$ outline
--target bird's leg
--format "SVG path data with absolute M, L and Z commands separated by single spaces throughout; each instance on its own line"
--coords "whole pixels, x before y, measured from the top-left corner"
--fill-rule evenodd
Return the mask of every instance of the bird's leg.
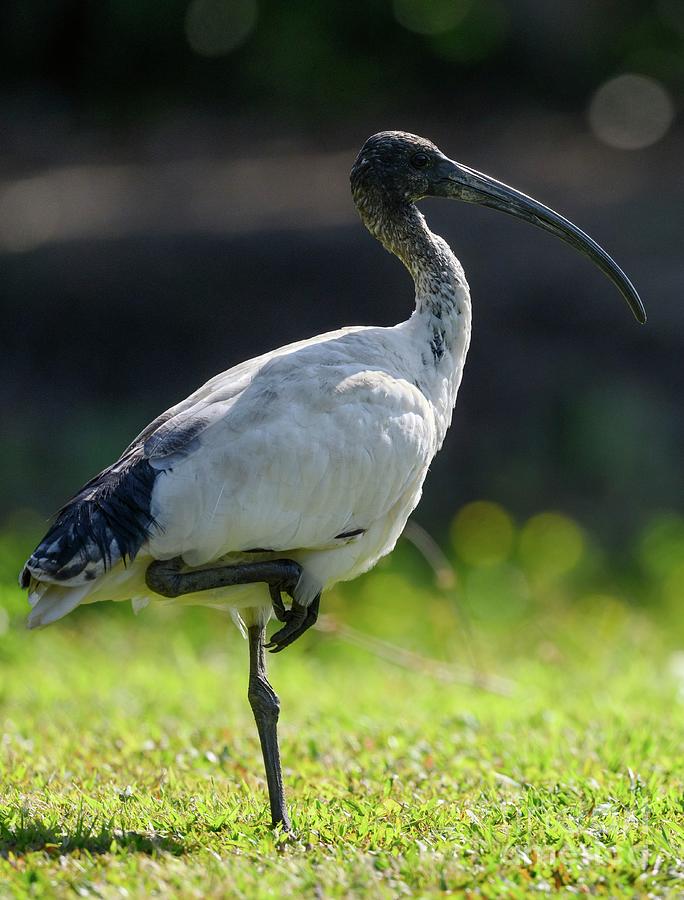
M 180 556 L 167 560 L 158 560 L 151 562 L 146 571 L 146 583 L 151 590 L 165 597 L 174 598 L 185 594 L 229 586 L 252 583 L 264 582 L 274 589 L 293 595 L 302 573 L 301 566 L 293 560 L 285 559 L 276 559 L 245 563 L 240 563 L 212 568 L 185 569 L 185 564 Z
M 320 603 L 320 593 L 307 607 L 293 598 L 302 573 L 301 566 L 295 561 L 287 559 L 276 559 L 245 563 L 238 563 L 221 567 L 184 570 L 184 564 L 181 556 L 168 560 L 158 560 L 151 562 L 146 571 L 146 584 L 152 591 L 170 599 L 187 594 L 212 589 L 243 584 L 263 582 L 269 586 L 275 616 L 286 625 L 273 635 L 267 646 L 271 652 L 278 652 L 290 644 L 316 622 Z M 293 597 L 290 609 L 285 608 L 282 598 L 282 591 Z
M 284 831 L 291 831 L 291 826 L 285 803 L 277 730 L 280 706 L 279 699 L 268 681 L 265 668 L 264 637 L 265 630 L 263 624 L 248 627 L 250 662 L 248 696 L 257 727 L 265 766 L 273 828 L 281 825 Z

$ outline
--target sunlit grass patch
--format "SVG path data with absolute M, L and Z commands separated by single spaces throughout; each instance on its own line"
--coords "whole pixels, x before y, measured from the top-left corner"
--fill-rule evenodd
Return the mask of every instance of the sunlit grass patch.
M 270 661 L 272 680 L 280 695 L 283 760 L 295 837 L 271 833 L 259 748 L 246 695 L 246 647 L 225 618 L 210 610 L 148 610 L 136 618 L 125 605 L 88 607 L 42 633 L 23 630 L 23 598 L 10 580 L 19 562 L 15 537 L 0 547 L 0 602 L 5 612 L 0 655 L 0 896 L 128 896 L 229 897 L 435 895 L 446 891 L 505 898 L 559 890 L 613 896 L 670 896 L 682 889 L 684 840 L 681 613 L 663 589 L 680 563 L 669 549 L 678 541 L 677 517 L 662 517 L 634 542 L 634 560 L 617 570 L 583 530 L 564 516 L 547 512 L 520 523 L 491 503 L 461 516 L 454 527 L 453 585 L 437 590 L 427 563 L 409 546 L 354 585 L 342 586 L 326 598 L 324 628 Z M 498 516 L 501 531 L 495 547 L 480 530 L 481 514 Z

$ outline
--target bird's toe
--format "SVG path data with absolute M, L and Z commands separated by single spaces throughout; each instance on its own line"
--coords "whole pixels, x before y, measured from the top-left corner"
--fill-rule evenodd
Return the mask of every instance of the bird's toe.
M 264 646 L 272 652 L 277 652 L 283 649 L 295 640 L 301 633 L 301 627 L 305 622 L 307 614 L 307 608 L 302 606 L 294 600 L 290 610 L 284 610 L 285 616 L 283 619 L 276 613 L 281 620 L 285 622 L 284 626 L 272 635 L 271 640 Z
M 304 606 L 293 600 L 291 609 L 287 611 L 288 617 L 285 625 L 272 635 L 271 639 L 265 646 L 272 653 L 280 652 L 292 643 L 314 624 L 318 617 L 320 598 L 319 593 L 309 606 Z

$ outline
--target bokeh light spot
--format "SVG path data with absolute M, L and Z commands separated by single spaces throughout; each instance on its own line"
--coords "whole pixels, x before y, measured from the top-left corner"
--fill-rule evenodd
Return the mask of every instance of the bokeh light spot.
M 650 575 L 660 578 L 668 576 L 684 559 L 684 518 L 674 513 L 660 515 L 648 524 L 642 534 L 639 542 L 638 555 L 643 567 Z
M 185 22 L 186 37 L 192 49 L 200 55 L 208 57 L 219 57 L 229 53 L 244 43 L 256 24 L 257 16 L 257 0 L 192 0 L 187 10 Z
M 684 562 L 679 562 L 669 573 L 663 584 L 663 598 L 673 611 L 679 612 L 684 604 Z
M 423 35 L 436 35 L 453 29 L 465 16 L 471 6 L 472 0 L 394 0 L 394 15 L 398 22 L 406 29 Z
M 545 581 L 551 581 L 569 572 L 576 567 L 582 557 L 584 549 L 584 540 L 582 532 L 577 524 L 570 519 L 558 513 L 547 512 L 534 516 L 528 520 L 521 530 L 519 548 L 520 558 L 526 572 L 534 578 Z
M 659 141 L 667 132 L 674 118 L 674 106 L 666 89 L 660 82 L 652 78 L 636 74 L 624 74 L 609 80 L 599 87 L 591 101 L 588 114 L 590 124 L 596 136 L 605 143 L 615 148 L 629 150 L 645 148 Z
M 523 615 L 529 605 L 530 598 L 528 585 L 522 572 L 514 566 L 505 563 L 484 568 L 476 568 L 469 572 L 465 582 L 465 587 L 470 611 L 476 620 L 483 621 L 504 622 L 513 620 Z
M 513 521 L 508 513 L 498 504 L 485 501 L 476 501 L 465 506 L 459 511 L 453 522 L 451 531 L 453 544 L 458 555 L 468 565 L 479 567 L 493 566 L 507 559 L 511 551 L 515 532 Z
M 472 64 L 488 58 L 499 48 L 506 38 L 510 24 L 508 10 L 497 0 L 479 0 L 476 5 L 470 7 L 467 14 L 457 27 L 432 36 L 431 45 L 436 54 L 448 61 L 463 64 Z

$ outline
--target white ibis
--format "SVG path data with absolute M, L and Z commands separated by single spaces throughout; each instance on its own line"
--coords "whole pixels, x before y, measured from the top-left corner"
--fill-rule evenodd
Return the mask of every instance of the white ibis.
M 84 602 L 131 599 L 136 609 L 159 597 L 227 609 L 250 640 L 249 696 L 263 750 L 273 825 L 290 828 L 284 797 L 277 736 L 279 702 L 265 675 L 264 647 L 278 653 L 315 622 L 322 590 L 366 571 L 393 548 L 419 498 L 430 462 L 441 446 L 450 423 L 471 335 L 471 301 L 462 267 L 444 240 L 432 233 L 414 203 L 426 196 L 453 198 L 502 210 L 554 233 L 592 259 L 617 286 L 642 324 L 646 311 L 629 279 L 601 247 L 561 215 L 510 187 L 450 159 L 428 140 L 403 132 L 382 132 L 367 139 L 351 170 L 352 196 L 366 228 L 407 267 L 415 283 L 415 308 L 409 319 L 391 327 L 348 327 L 286 346 L 222 372 L 155 420 L 130 444 L 119 460 L 89 481 L 63 508 L 22 571 L 20 583 L 29 590 L 29 627 L 50 624 Z M 265 627 L 273 611 L 284 624 L 265 645 Z M 287 609 L 282 594 L 292 599 Z

